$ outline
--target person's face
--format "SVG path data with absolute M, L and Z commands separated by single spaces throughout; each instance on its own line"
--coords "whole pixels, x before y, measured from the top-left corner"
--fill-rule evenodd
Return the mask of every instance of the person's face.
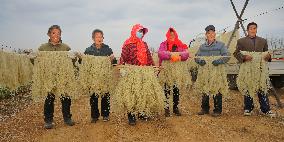
M 257 32 L 257 28 L 256 25 L 250 25 L 248 29 L 248 36 L 251 37 L 255 37 Z
M 215 31 L 211 30 L 210 29 L 207 33 L 206 31 L 206 36 L 207 40 L 211 42 L 215 40 L 216 36 L 216 35 Z
M 58 29 L 53 29 L 49 32 L 51 33 L 48 33 L 48 35 L 50 39 L 51 42 L 55 43 L 59 43 L 61 39 L 61 31 Z
M 96 32 L 93 36 L 93 40 L 96 45 L 101 45 L 103 42 L 104 37 L 103 36 L 100 32 Z
M 170 32 L 170 41 L 174 41 L 176 37 L 175 38 L 175 33 L 174 32 Z

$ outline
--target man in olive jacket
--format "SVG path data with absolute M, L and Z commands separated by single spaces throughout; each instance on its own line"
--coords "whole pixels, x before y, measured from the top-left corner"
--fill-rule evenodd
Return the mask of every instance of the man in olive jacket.
M 252 60 L 252 57 L 249 55 L 244 55 L 239 51 L 259 52 L 264 52 L 268 51 L 268 45 L 266 39 L 256 36 L 257 30 L 257 24 L 253 22 L 247 25 L 248 36 L 242 38 L 237 41 L 237 46 L 234 55 L 239 62 L 241 63 L 248 62 Z M 257 94 L 259 99 L 260 107 L 261 111 L 265 114 L 269 116 L 274 117 L 275 115 L 271 110 L 270 108 L 268 96 L 264 92 L 260 91 Z M 250 116 L 252 111 L 254 108 L 253 102 L 253 98 L 251 98 L 248 94 L 244 96 L 244 115 L 246 116 Z M 270 54 L 268 54 L 264 56 L 264 60 L 268 61 L 272 60 Z
M 49 29 L 47 34 L 49 37 L 50 38 L 48 42 L 41 45 L 38 49 L 40 51 L 68 51 L 72 49 L 66 44 L 62 43 L 61 36 L 61 30 L 60 26 L 56 25 L 52 25 Z M 54 104 L 55 96 L 53 93 L 49 92 L 45 100 L 44 107 L 44 119 L 45 123 L 44 127 L 47 129 L 50 129 L 54 127 L 53 120 L 54 114 L 53 116 L 54 110 Z M 72 115 L 70 111 L 71 103 L 71 98 L 68 96 L 63 96 L 60 98 L 62 105 L 62 112 L 64 120 L 64 123 L 70 126 L 73 126 L 75 123 L 71 118 Z

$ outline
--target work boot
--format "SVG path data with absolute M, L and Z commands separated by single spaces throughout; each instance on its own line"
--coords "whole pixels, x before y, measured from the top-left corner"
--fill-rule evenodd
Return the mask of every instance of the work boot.
M 205 110 L 202 109 L 201 111 L 196 114 L 201 115 L 209 114 L 209 111 Z
M 136 125 L 136 120 L 135 115 L 134 115 L 130 113 L 128 115 L 129 125 L 133 126 Z
M 44 126 L 46 130 L 47 129 L 52 129 L 54 126 L 52 122 L 51 121 L 49 122 L 45 122 Z
M 170 117 L 170 112 L 169 108 L 166 108 L 165 111 L 165 117 Z

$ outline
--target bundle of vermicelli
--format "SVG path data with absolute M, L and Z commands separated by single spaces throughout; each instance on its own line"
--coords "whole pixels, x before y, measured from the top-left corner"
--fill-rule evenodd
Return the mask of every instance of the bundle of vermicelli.
M 154 53 L 156 52 L 152 53 L 152 57 L 153 59 L 154 65 L 158 66 L 159 64 L 159 60 L 158 53 Z
M 126 65 L 122 67 L 121 71 L 124 75 L 120 79 L 118 84 L 116 87 L 115 93 L 113 98 L 115 107 L 113 107 L 114 111 L 121 113 L 129 112 L 136 113 L 142 112 L 147 115 L 150 116 L 156 113 L 162 112 L 164 108 L 164 102 L 165 98 L 164 97 L 163 90 L 157 78 L 154 67 L 148 66 L 140 66 Z
M 23 85 L 27 84 L 27 83 L 32 81 L 33 70 L 33 66 L 31 62 L 30 58 L 27 57 L 27 55 L 21 54 L 19 54 L 18 57 L 19 57 L 18 60 L 18 79 L 20 84 Z
M 75 78 L 74 67 L 72 61 L 68 56 L 68 52 L 66 51 L 42 51 L 37 54 L 37 58 L 35 59 L 34 68 L 33 80 L 32 89 L 32 93 L 33 99 L 37 101 L 45 98 L 48 92 L 50 92 L 60 97 L 61 95 L 65 96 L 66 95 L 73 97 L 77 96 L 77 82 Z
M 112 91 L 113 85 L 113 71 L 111 63 L 110 58 L 105 56 L 101 56 L 83 55 L 82 58 L 82 64 L 80 65 L 79 72 L 79 78 L 80 86 L 82 90 L 82 93 L 91 95 L 91 94 L 95 93 L 99 95 L 103 95 L 108 92 Z
M 227 74 L 225 70 L 225 65 L 223 64 L 217 65 L 219 66 L 214 66 L 212 63 L 212 61 L 222 58 L 221 56 L 204 56 L 200 57 L 197 57 L 206 61 L 206 64 L 203 66 L 199 66 L 198 71 L 197 79 L 194 86 L 198 94 L 207 93 L 205 94 L 215 95 L 219 93 L 220 93 L 223 95 L 227 95 L 228 93 L 228 89 Z
M 10 90 L 14 90 L 21 86 L 27 85 L 31 81 L 32 75 L 32 65 L 27 55 L 14 53 L 8 52 L 0 51 L 0 66 L 1 70 L 0 71 L 0 86 L 9 88 Z
M 263 58 L 263 56 L 268 54 L 268 52 L 252 52 L 242 51 L 240 52 L 244 55 L 248 55 L 252 56 L 252 61 L 245 62 L 240 65 L 240 68 L 237 80 L 237 83 L 239 91 L 244 95 L 250 95 L 252 98 L 258 91 L 262 91 L 266 94 L 270 87 L 269 78 L 269 71 L 267 63 Z
M 188 66 L 188 67 L 190 70 L 195 69 L 199 68 L 198 67 L 198 65 L 194 60 L 194 58 L 190 58 L 186 61 Z
M 159 78 L 162 85 L 166 84 L 169 86 L 173 86 L 175 85 L 181 89 L 181 88 L 185 88 L 191 85 L 192 84 L 191 80 L 191 76 L 189 67 L 187 62 L 177 62 L 163 61 L 161 68 L 162 66 L 162 68 L 159 74 Z

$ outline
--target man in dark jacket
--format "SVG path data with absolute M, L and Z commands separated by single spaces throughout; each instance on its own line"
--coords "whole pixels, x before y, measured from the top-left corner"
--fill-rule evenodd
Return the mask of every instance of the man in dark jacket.
M 268 47 L 267 42 L 266 40 L 260 37 L 256 36 L 257 30 L 257 24 L 253 22 L 247 25 L 248 36 L 242 38 L 237 41 L 237 46 L 234 55 L 236 58 L 240 63 L 252 61 L 252 57 L 249 55 L 244 55 L 239 51 L 259 52 L 264 52 L 268 51 Z M 260 90 L 257 94 L 259 99 L 260 107 L 261 111 L 267 115 L 273 117 L 275 116 L 274 112 L 273 114 L 270 108 L 268 96 L 261 91 Z M 244 98 L 244 115 L 246 116 L 250 116 L 252 111 L 254 107 L 253 103 L 253 99 L 249 95 L 245 95 Z M 271 57 L 269 53 L 268 54 L 264 56 L 264 60 L 269 61 L 271 60 Z
M 107 45 L 103 43 L 103 39 L 104 39 L 103 35 L 103 31 L 99 30 L 100 29 L 95 29 L 92 33 L 92 38 L 94 42 L 91 46 L 86 49 L 84 53 L 85 54 L 97 56 L 110 56 L 111 60 L 115 59 L 114 58 L 112 49 Z M 100 115 L 98 107 L 98 94 L 97 96 L 95 91 L 91 96 L 90 99 L 91 111 L 92 123 L 96 123 Z M 110 95 L 111 94 L 107 93 L 102 97 L 101 102 L 101 114 L 103 117 L 103 121 L 109 121 L 110 102 Z

